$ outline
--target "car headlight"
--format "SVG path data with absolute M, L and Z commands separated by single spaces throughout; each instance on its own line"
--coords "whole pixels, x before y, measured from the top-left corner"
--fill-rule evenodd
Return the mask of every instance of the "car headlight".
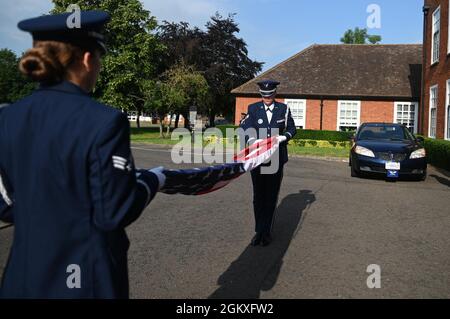
M 374 153 L 371 150 L 361 146 L 356 146 L 355 151 L 355 153 L 361 155 L 369 157 L 375 157 Z
M 411 159 L 417 159 L 426 157 L 426 150 L 424 148 L 420 148 L 422 149 L 419 149 L 411 153 L 410 158 Z

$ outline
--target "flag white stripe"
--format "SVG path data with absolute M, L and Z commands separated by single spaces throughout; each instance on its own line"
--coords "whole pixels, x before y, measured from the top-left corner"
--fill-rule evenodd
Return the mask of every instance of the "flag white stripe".
M 270 159 L 277 149 L 278 149 L 279 145 L 277 138 L 272 143 L 271 148 L 263 150 L 263 148 L 259 148 L 253 151 L 246 156 L 243 161 L 243 166 L 245 171 L 250 171 L 254 169 L 264 163 L 269 159 Z M 261 152 L 256 156 L 254 154 L 258 152 Z

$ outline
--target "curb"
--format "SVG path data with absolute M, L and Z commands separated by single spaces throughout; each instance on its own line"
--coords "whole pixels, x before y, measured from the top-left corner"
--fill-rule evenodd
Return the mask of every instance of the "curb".
M 150 146 L 155 148 L 168 149 L 169 149 L 175 145 L 161 144 L 143 143 L 131 143 L 131 147 L 137 147 Z
M 349 161 L 347 158 L 333 157 L 329 157 L 313 156 L 303 155 L 289 154 L 289 158 L 309 159 L 314 160 L 319 160 L 323 161 L 334 162 L 349 163 Z
M 11 224 L 5 223 L 0 221 L 0 230 L 5 229 L 3 228 L 8 228 L 13 225 Z

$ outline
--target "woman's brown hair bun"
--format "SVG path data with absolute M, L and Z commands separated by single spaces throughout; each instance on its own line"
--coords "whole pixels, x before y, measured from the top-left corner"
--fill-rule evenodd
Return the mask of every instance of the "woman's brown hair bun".
M 46 84 L 58 83 L 64 79 L 66 74 L 66 69 L 75 59 L 75 58 L 80 56 L 80 50 L 69 44 L 51 41 L 36 41 L 34 47 L 26 52 L 19 63 L 19 68 L 22 73 L 30 78 L 34 81 L 40 82 Z

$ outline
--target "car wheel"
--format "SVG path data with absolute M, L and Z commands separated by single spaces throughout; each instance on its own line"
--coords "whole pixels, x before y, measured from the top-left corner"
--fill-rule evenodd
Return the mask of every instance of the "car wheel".
M 419 181 L 425 181 L 427 177 L 427 171 L 425 171 L 424 174 L 420 175 L 418 178 Z
M 360 174 L 355 168 L 353 164 L 351 166 L 351 177 L 359 177 L 360 175 Z

